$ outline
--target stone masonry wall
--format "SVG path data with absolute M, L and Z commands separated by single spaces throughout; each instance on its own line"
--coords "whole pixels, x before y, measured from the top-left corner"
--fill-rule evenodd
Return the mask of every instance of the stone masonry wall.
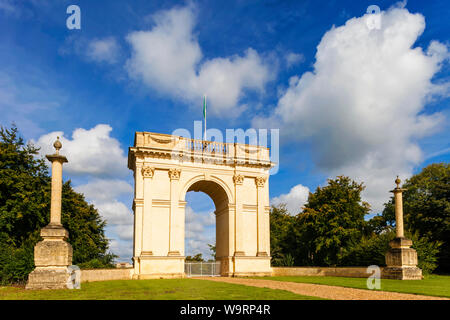
M 89 269 L 81 270 L 81 282 L 107 281 L 110 280 L 129 280 L 132 278 L 133 268 L 122 268 L 120 269 Z
M 370 275 L 365 271 L 367 271 L 367 267 L 309 267 L 272 267 L 272 276 L 325 276 L 348 277 L 366 278 Z M 380 267 L 382 273 L 383 268 L 384 267 Z

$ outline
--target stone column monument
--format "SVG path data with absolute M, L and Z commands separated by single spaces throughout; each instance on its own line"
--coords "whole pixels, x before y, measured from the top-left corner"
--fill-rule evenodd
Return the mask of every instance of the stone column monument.
M 385 257 L 387 266 L 383 271 L 383 278 L 389 279 L 408 280 L 422 280 L 422 270 L 416 266 L 418 261 L 416 250 L 410 248 L 413 241 L 404 237 L 402 193 L 405 189 L 400 188 L 401 181 L 398 177 L 395 181 L 397 185 L 396 189 L 389 191 L 394 193 L 396 226 L 396 238 L 390 242 L 391 249 L 387 253 Z
M 69 243 L 65 241 L 68 237 L 68 232 L 61 224 L 62 174 L 62 164 L 68 162 L 66 157 L 58 153 L 62 146 L 58 136 L 57 141 L 53 144 L 56 150 L 55 154 L 45 156 L 52 164 L 51 198 L 50 223 L 45 227 L 41 229 L 41 236 L 44 240 L 37 243 L 34 249 L 35 270 L 30 273 L 26 287 L 26 289 L 63 289 L 67 288 L 71 278 L 72 269 L 68 268 L 72 263 L 72 256 L 73 252 L 72 247 Z

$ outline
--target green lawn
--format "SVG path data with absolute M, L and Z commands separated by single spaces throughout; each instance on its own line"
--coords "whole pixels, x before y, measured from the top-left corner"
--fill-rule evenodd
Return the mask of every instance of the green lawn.
M 433 296 L 450 297 L 450 276 L 430 275 L 421 280 L 395 280 L 381 279 L 381 291 L 387 291 L 417 294 Z M 298 277 L 292 276 L 280 276 L 278 277 L 259 277 L 254 279 L 262 279 L 282 281 L 319 284 L 328 285 L 347 287 L 353 288 L 368 289 L 366 284 L 367 278 L 326 277 L 322 276 L 302 276 Z
M 0 300 L 8 299 L 21 300 L 29 299 L 46 300 L 63 300 L 70 299 L 93 300 L 110 300 L 114 299 L 129 300 L 238 300 L 309 300 L 318 298 L 299 295 L 287 291 L 253 287 L 209 281 L 192 279 L 159 279 L 155 280 L 134 280 L 94 282 L 88 283 L 82 283 L 80 290 L 47 290 L 43 291 L 27 290 L 15 287 L 0 287 Z

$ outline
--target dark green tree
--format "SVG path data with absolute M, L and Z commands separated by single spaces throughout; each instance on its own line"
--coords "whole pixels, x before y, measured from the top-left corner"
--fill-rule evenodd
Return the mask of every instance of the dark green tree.
M 436 252 L 436 248 L 440 246 L 437 256 L 438 272 L 450 272 L 450 165 L 447 163 L 436 163 L 426 167 L 419 173 L 406 180 L 402 187 L 407 190 L 403 193 L 404 219 L 405 230 L 411 234 L 417 234 L 418 239 L 422 238 L 421 243 L 425 242 L 434 243 L 433 249 L 428 249 L 427 252 Z M 393 198 L 386 204 L 381 217 L 378 222 L 378 226 L 395 225 L 395 218 L 394 201 Z
M 292 266 L 294 263 L 292 255 L 293 248 L 289 247 L 288 237 L 291 226 L 295 219 L 295 217 L 290 215 L 286 208 L 285 204 L 282 204 L 278 206 L 272 206 L 270 213 L 270 234 L 271 260 L 272 265 L 277 266 Z
M 5 283 L 16 281 L 25 281 L 29 272 L 34 268 L 33 253 L 34 246 L 40 239 L 40 229 L 49 223 L 51 181 L 45 160 L 38 157 L 39 149 L 31 144 L 26 144 L 14 125 L 11 129 L 0 127 L 0 282 Z M 72 245 L 74 250 L 73 263 L 82 265 L 96 259 L 102 262 L 102 266 L 111 265 L 115 256 L 108 252 L 108 240 L 104 234 L 105 223 L 101 218 L 97 210 L 86 202 L 83 195 L 76 193 L 72 188 L 69 180 L 63 185 L 62 208 L 62 223 L 69 232 L 69 241 Z
M 194 257 L 190 256 L 186 256 L 185 261 L 190 262 L 204 262 L 204 260 L 201 253 L 199 253 L 193 256 Z
M 370 207 L 368 203 L 361 201 L 361 193 L 365 187 L 345 176 L 339 176 L 335 179 L 328 179 L 328 185 L 324 187 L 318 187 L 315 192 L 310 194 L 302 212 L 297 215 L 289 233 L 289 245 L 292 249 L 296 265 L 306 265 L 329 266 L 339 265 L 353 245 L 369 233 L 367 223 L 364 219 L 365 215 L 369 213 Z

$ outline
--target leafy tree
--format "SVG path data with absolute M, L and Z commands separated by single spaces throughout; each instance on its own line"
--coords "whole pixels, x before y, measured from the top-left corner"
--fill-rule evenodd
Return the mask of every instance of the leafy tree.
M 340 265 L 347 266 L 365 266 L 374 265 L 385 266 L 385 255 L 390 248 L 389 243 L 395 236 L 395 231 L 389 231 L 378 234 L 372 234 L 363 236 L 361 239 L 350 244 L 348 248 L 342 256 L 340 260 Z
M 193 256 L 194 257 L 190 256 L 186 256 L 185 261 L 188 262 L 204 262 L 204 260 L 201 253 L 199 253 Z
M 211 252 L 211 254 L 215 261 L 216 257 L 216 245 L 208 244 L 208 246 Z
M 302 212 L 296 216 L 295 222 L 290 227 L 289 238 L 290 246 L 293 250 L 294 258 L 297 265 L 331 266 L 340 264 L 341 260 L 356 242 L 369 232 L 367 224 L 363 217 L 371 210 L 369 204 L 361 201 L 361 193 L 364 189 L 363 183 L 359 184 L 344 176 L 339 176 L 335 179 L 328 179 L 328 185 L 324 187 L 318 187 L 314 193 L 310 193 L 308 200 Z
M 39 149 L 31 144 L 25 144 L 16 127 L 9 129 L 0 126 L 0 282 L 7 283 L 14 281 L 25 281 L 29 272 L 34 268 L 33 252 L 35 244 L 40 240 L 40 229 L 49 223 L 51 180 L 45 160 L 37 157 Z M 69 241 L 74 248 L 73 264 L 82 264 L 94 259 L 101 261 L 103 267 L 110 266 L 115 256 L 108 252 L 108 240 L 104 234 L 105 223 L 101 218 L 97 210 L 86 202 L 83 195 L 77 193 L 72 189 L 70 181 L 63 184 L 62 201 L 62 223 L 69 232 Z
M 422 269 L 423 274 L 429 274 L 433 272 L 438 266 L 439 255 L 442 242 L 430 240 L 429 238 L 422 236 L 421 237 L 417 231 L 413 234 L 406 234 L 413 242 L 412 248 L 413 248 L 417 251 L 418 259 L 418 267 Z
M 438 164 L 432 164 L 422 169 L 421 172 L 413 176 L 404 183 L 402 187 L 406 189 L 403 195 L 404 217 L 405 230 L 417 235 L 418 239 L 424 238 L 424 241 L 432 242 L 436 245 L 440 243 L 440 249 L 429 250 L 428 252 L 440 251 L 437 255 L 438 271 L 443 272 L 450 272 L 450 165 L 446 163 L 440 163 Z M 386 225 L 395 225 L 395 211 L 393 197 L 386 205 L 379 222 L 379 226 Z
M 293 258 L 291 252 L 292 251 L 287 240 L 291 225 L 295 219 L 295 217 L 291 216 L 287 210 L 285 205 L 283 204 L 277 206 L 272 206 L 270 213 L 270 235 L 271 259 L 272 265 L 277 266 L 287 266 L 286 264 L 294 265 Z

